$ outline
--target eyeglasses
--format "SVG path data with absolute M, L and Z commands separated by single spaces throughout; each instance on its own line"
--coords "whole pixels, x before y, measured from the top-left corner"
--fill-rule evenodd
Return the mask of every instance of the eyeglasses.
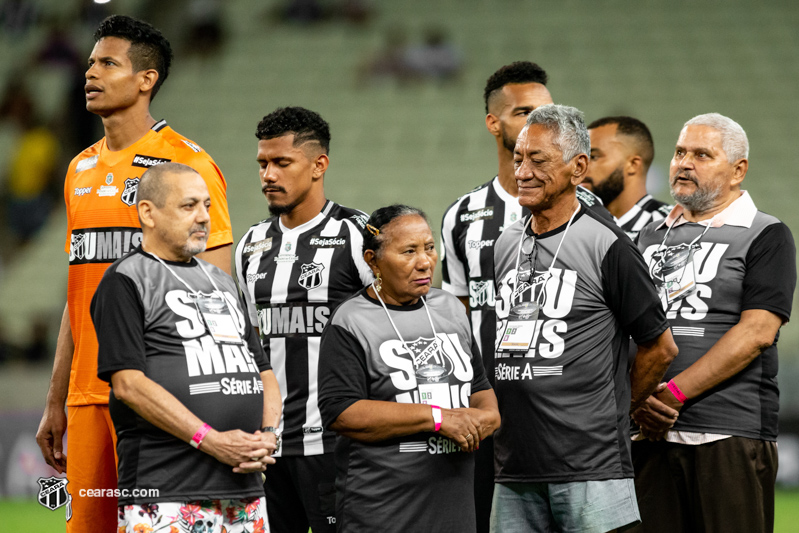
M 521 253 L 525 255 L 518 268 L 517 276 L 518 282 L 529 283 L 535 275 L 535 267 L 537 258 L 538 250 L 535 237 L 527 235 L 522 242 L 520 249 Z

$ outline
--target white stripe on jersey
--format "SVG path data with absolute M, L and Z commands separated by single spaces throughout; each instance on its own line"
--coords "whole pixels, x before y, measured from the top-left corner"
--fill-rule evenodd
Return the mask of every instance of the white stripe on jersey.
M 482 241 L 483 233 L 484 220 L 477 220 L 469 224 L 466 233 L 466 254 L 470 277 L 482 277 L 480 261 L 481 248 L 478 246 L 473 247 L 469 245 L 470 241 L 478 242 Z M 470 195 L 468 207 L 470 211 L 481 209 L 485 207 L 487 198 L 488 188 L 484 188 Z
M 442 263 L 446 258 L 447 266 L 447 271 L 449 275 L 449 282 L 442 280 L 442 289 L 459 297 L 468 296 L 469 292 L 467 282 L 465 276 L 465 267 L 458 257 L 452 237 L 457 220 L 458 209 L 456 207 L 457 203 L 445 213 L 445 217 L 442 224 L 441 235 L 441 258 Z
M 321 413 L 318 407 L 318 366 L 320 337 L 308 337 L 308 395 L 306 402 L 305 428 L 322 427 Z M 317 287 L 308 291 L 307 297 L 309 302 L 327 302 L 331 268 L 326 268 L 321 271 L 322 283 Z M 303 433 L 303 439 L 304 455 L 315 455 L 324 453 L 323 438 L 323 433 Z M 323 265 L 330 265 L 333 258 L 334 248 L 317 248 L 312 262 Z M 320 237 L 330 237 L 338 235 L 344 221 L 329 219 L 320 232 Z
M 323 425 L 320 411 L 318 407 L 318 374 L 319 352 L 321 337 L 308 337 L 308 341 L 307 355 L 309 380 L 308 381 L 308 398 L 306 402 L 306 415 L 305 428 L 311 428 L 317 427 L 321 428 Z M 313 455 L 324 454 L 323 433 L 319 433 L 303 433 L 303 441 L 304 453 L 306 456 Z
M 476 344 L 482 351 L 482 338 L 481 331 L 482 321 L 483 315 L 482 310 L 476 309 L 478 310 L 471 310 L 472 333 Z M 483 357 L 482 352 L 480 357 Z

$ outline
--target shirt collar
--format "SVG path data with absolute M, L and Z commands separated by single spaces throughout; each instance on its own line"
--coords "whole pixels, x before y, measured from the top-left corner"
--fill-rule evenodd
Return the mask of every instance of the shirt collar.
M 712 227 L 720 227 L 724 225 L 732 225 L 750 228 L 757 212 L 757 208 L 747 191 L 741 191 L 740 197 L 733 202 L 726 208 L 715 216 L 712 220 Z M 684 208 L 678 204 L 673 208 L 668 216 L 659 224 L 658 229 L 664 226 L 678 226 L 689 221 L 681 216 L 684 212 Z

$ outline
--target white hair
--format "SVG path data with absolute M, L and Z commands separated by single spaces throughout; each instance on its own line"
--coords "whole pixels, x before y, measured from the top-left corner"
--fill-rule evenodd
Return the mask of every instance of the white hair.
M 572 158 L 581 153 L 588 155 L 590 151 L 590 137 L 586 127 L 583 113 L 574 107 L 554 104 L 548 104 L 536 108 L 527 118 L 526 125 L 541 124 L 556 135 L 555 144 L 561 150 L 564 162 L 569 162 Z
M 749 145 L 747 136 L 743 128 L 735 121 L 727 117 L 717 113 L 710 113 L 699 115 L 691 119 L 684 124 L 684 128 L 690 125 L 707 126 L 716 130 L 721 134 L 722 142 L 722 148 L 726 155 L 729 163 L 733 163 L 740 159 L 748 159 Z

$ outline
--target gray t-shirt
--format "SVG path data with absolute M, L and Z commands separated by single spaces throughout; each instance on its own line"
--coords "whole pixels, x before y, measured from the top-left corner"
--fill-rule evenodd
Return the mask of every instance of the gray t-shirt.
M 365 289 L 339 306 L 328 323 L 321 339 L 320 382 L 319 402 L 325 427 L 329 427 L 343 411 L 356 402 L 363 399 L 403 403 L 418 403 L 425 390 L 417 381 L 416 370 L 426 363 L 434 363 L 446 369 L 446 401 L 436 401 L 442 407 L 468 407 L 471 393 L 490 389 L 462 304 L 454 297 L 438 289 L 431 289 L 426 299 L 441 351 L 435 348 L 432 329 L 422 302 L 409 306 L 387 306 L 392 318 L 412 354 L 398 337 L 380 303 L 369 297 Z M 424 432 L 374 443 L 365 443 L 339 436 L 336 445 L 337 479 L 337 526 L 339 531 L 423 531 L 452 532 L 475 531 L 475 516 L 473 490 L 474 456 L 463 452 L 452 440 L 432 432 Z
M 727 221 L 719 227 L 711 226 L 702 237 L 706 224 L 684 223 L 674 226 L 663 243 L 669 223 L 661 221 L 650 224 L 639 234 L 638 245 L 654 278 L 662 277 L 663 265 L 698 238 L 694 245 L 694 272 L 696 288 L 694 293 L 669 305 L 667 313 L 679 354 L 668 370 L 664 379 L 669 380 L 696 362 L 731 328 L 739 322 L 743 311 L 757 309 L 769 310 L 787 321 L 790 317 L 796 278 L 795 248 L 793 238 L 787 226 L 774 217 L 758 211 L 747 194 L 730 206 L 734 214 L 721 212 Z M 673 429 L 681 431 L 722 434 L 775 441 L 778 433 L 779 391 L 777 381 L 778 359 L 776 338 L 774 343 L 744 369 L 733 377 L 685 404 Z
M 522 234 L 533 236 L 528 217 L 506 229 L 495 245 L 495 259 L 498 331 L 503 331 L 513 303 L 532 301 L 532 292 L 543 300 L 531 348 L 525 352 L 496 352 L 495 388 L 503 423 L 494 436 L 496 482 L 562 482 L 632 478 L 629 437 L 630 390 L 628 356 L 628 336 L 640 344 L 653 340 L 669 327 L 639 251 L 620 228 L 581 207 L 564 238 L 567 223 L 549 232 L 536 236 L 536 245 L 531 255 L 535 263 L 535 274 L 530 283 L 520 283 L 517 274 L 517 257 L 522 265 L 527 256 L 519 251 Z M 561 242 L 562 246 L 547 281 L 545 275 Z
M 92 300 L 91 311 L 99 342 L 98 377 L 109 382 L 114 372 L 127 369 L 139 370 L 162 387 L 202 420 L 218 431 L 239 429 L 250 433 L 260 429 L 263 416 L 263 386 L 259 373 L 270 369 L 243 305 L 239 300 L 233 279 L 215 266 L 201 262 L 213 282 L 203 272 L 198 258 L 186 263 L 165 262 L 175 275 L 153 257 L 138 248 L 114 263 L 105 273 Z M 259 497 L 264 495 L 259 473 L 235 474 L 232 468 L 153 425 L 115 397 L 112 389 L 109 398 L 109 409 L 118 438 L 119 489 L 160 489 L 157 497 L 119 497 L 120 505 L 173 501 Z M 186 286 L 176 275 L 196 291 L 209 295 L 218 287 L 224 296 L 237 330 L 245 344 L 217 344 L 202 321 Z

